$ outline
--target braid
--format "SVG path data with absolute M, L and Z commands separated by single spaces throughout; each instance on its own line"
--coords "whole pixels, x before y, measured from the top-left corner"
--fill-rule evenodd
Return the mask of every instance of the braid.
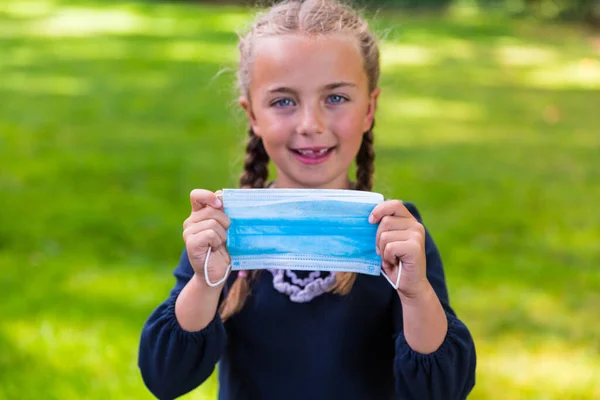
M 244 166 L 244 171 L 240 178 L 240 187 L 245 188 L 264 188 L 266 182 L 268 177 L 268 167 L 269 157 L 265 149 L 261 138 L 256 135 L 250 127 L 247 134 L 249 136 L 246 148 L 246 156 Z
M 373 146 L 374 139 L 373 132 L 375 121 L 373 122 L 370 129 L 364 133 L 361 145 L 356 158 L 357 169 L 356 172 L 356 190 L 371 191 L 373 184 L 374 163 L 375 157 Z
M 371 191 L 373 183 L 374 163 L 375 156 L 373 146 L 374 138 L 373 133 L 374 121 L 369 130 L 364 133 L 361 145 L 356 158 L 357 168 L 355 190 Z M 344 295 L 349 293 L 357 277 L 356 273 L 346 272 L 341 272 L 336 275 L 336 282 L 332 290 L 337 294 Z
M 243 308 L 245 302 L 251 291 L 251 281 L 257 277 L 257 271 L 252 271 L 248 277 L 238 272 L 237 276 L 233 283 L 229 289 L 228 292 L 219 308 L 219 313 L 222 320 L 224 322 Z
M 240 178 L 240 187 L 245 188 L 264 188 L 268 177 L 268 169 L 269 157 L 265 149 L 261 138 L 256 135 L 250 127 L 248 133 L 248 140 L 246 148 L 246 156 L 244 164 L 244 171 Z M 242 309 L 247 298 L 251 291 L 251 285 L 252 281 L 258 278 L 259 271 L 251 271 L 248 275 L 244 274 L 238 274 L 221 305 L 219 311 L 222 320 L 225 321 Z

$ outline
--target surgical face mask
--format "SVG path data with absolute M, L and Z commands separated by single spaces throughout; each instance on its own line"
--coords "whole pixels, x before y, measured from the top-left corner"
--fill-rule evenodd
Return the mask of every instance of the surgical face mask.
M 231 220 L 227 238 L 227 248 L 231 257 L 233 270 L 281 269 L 352 272 L 380 276 L 382 259 L 376 252 L 376 238 L 377 226 L 368 222 L 368 217 L 375 206 L 384 200 L 381 194 L 363 191 L 311 189 L 225 189 L 222 195 L 224 210 Z

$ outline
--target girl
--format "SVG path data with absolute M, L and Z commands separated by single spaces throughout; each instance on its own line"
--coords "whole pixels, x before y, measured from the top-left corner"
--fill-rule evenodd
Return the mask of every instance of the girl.
M 396 291 L 381 277 L 350 273 L 306 273 L 277 270 L 231 273 L 222 285 L 208 285 L 225 277 L 230 261 L 225 242 L 230 221 L 217 194 L 202 189 L 191 192 L 191 214 L 183 225 L 186 248 L 174 273 L 177 281 L 168 299 L 154 311 L 143 328 L 138 362 L 146 385 L 160 399 L 172 399 L 193 390 L 209 377 L 219 361 L 220 399 L 343 399 L 347 400 L 398 399 L 465 399 L 474 385 L 476 357 L 472 336 L 450 307 L 440 255 L 415 206 L 391 199 L 374 207 L 369 222 L 378 225 L 376 246 L 384 261 L 383 270 L 394 283 L 398 276 L 398 260 L 404 265 Z M 365 22 L 352 10 L 334 0 L 311 0 L 280 2 L 259 18 L 239 43 L 240 57 L 239 75 L 240 101 L 250 125 L 244 173 L 239 183 L 245 188 L 314 188 L 370 190 L 372 185 L 374 115 L 379 92 L 379 50 Z M 296 287 L 295 295 L 319 279 L 322 290 L 307 297 L 292 296 L 287 288 Z M 278 173 L 275 181 L 267 185 L 267 163 L 272 160 Z M 349 180 L 349 169 L 355 159 L 357 164 L 356 183 Z M 204 270 L 209 247 L 213 251 Z

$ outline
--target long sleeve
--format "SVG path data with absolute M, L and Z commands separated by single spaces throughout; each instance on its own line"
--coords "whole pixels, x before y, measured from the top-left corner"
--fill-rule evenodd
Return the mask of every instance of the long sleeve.
M 182 329 L 177 321 L 175 313 L 175 303 L 178 295 L 194 274 L 186 252 L 184 250 L 179 264 L 175 270 L 176 284 L 167 300 L 162 303 L 150 316 L 143 328 L 140 341 L 138 363 L 143 380 L 150 391 L 159 399 L 173 399 L 186 393 L 197 387 L 210 376 L 224 351 L 226 340 L 226 333 L 222 322 L 218 314 L 203 330 L 196 332 L 189 332 Z
M 394 301 L 392 308 L 394 323 L 394 335 L 396 354 L 394 360 L 394 373 L 398 398 L 405 400 L 465 400 L 475 384 L 476 352 L 472 337 L 468 329 L 463 322 L 459 320 L 449 303 L 448 292 L 445 281 L 442 261 L 437 247 L 428 231 L 426 241 L 427 276 L 445 311 L 448 321 L 448 331 L 443 343 L 433 354 L 420 354 L 411 349 L 404 336 L 401 304 L 398 296 L 394 296 Z M 421 217 L 415 206 L 407 202 L 406 207 L 422 223 Z

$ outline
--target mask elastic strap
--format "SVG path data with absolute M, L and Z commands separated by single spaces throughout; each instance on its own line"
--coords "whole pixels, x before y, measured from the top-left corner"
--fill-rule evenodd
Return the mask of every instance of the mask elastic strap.
M 403 262 L 399 261 L 398 271 L 397 275 L 397 279 L 395 285 L 392 281 L 387 275 L 383 269 L 382 270 L 382 274 L 395 290 L 397 290 L 399 285 L 400 280 L 402 271 L 402 263 Z
M 225 273 L 224 277 L 215 283 L 210 282 L 208 275 L 208 263 L 212 248 L 209 245 L 204 265 L 204 271 L 206 283 L 211 287 L 215 287 L 220 285 L 221 284 L 228 278 L 229 272 L 232 266 L 230 262 Z

